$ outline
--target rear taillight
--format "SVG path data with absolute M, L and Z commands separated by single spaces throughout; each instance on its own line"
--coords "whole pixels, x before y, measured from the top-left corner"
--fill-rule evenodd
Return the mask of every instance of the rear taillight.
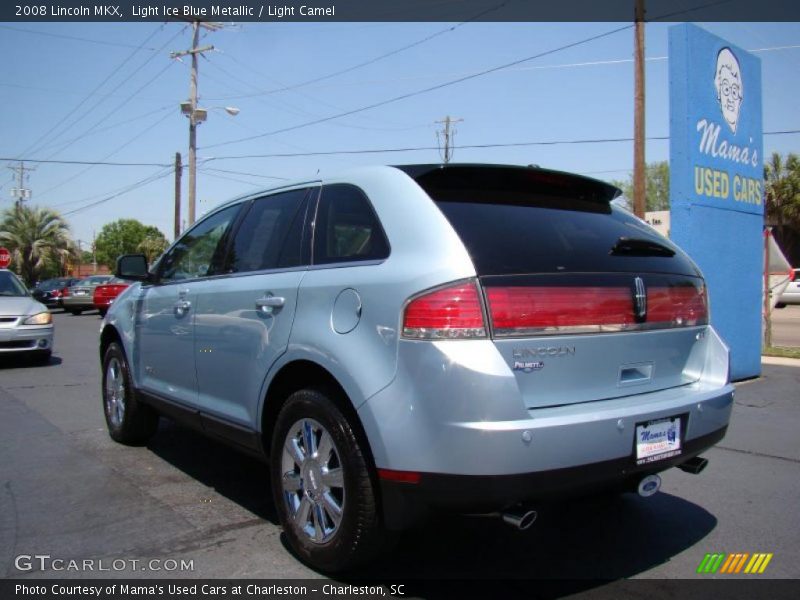
M 487 287 L 486 292 L 489 313 L 494 335 L 498 337 L 625 331 L 705 325 L 709 322 L 705 287 L 683 286 L 662 287 L 656 286 L 648 287 L 645 296 L 636 303 L 634 292 L 630 287 L 578 287 L 533 286 L 529 287 Z
M 61 297 L 65 297 L 69 296 L 69 289 L 67 288 L 65 288 L 61 290 Z
M 648 289 L 647 323 L 654 327 L 673 327 L 703 325 L 708 323 L 707 297 L 704 287 L 685 286 L 681 287 L 655 287 Z
M 566 328 L 573 330 L 615 330 L 634 323 L 633 300 L 630 289 L 622 287 L 590 287 L 580 288 L 543 286 L 539 287 L 495 287 L 487 289 L 488 304 L 494 331 L 498 335 L 513 335 L 551 330 L 560 331 Z
M 476 282 L 469 281 L 458 283 L 423 294 L 411 300 L 406 306 L 403 317 L 403 336 L 407 338 L 432 340 L 441 339 L 464 339 L 487 338 L 487 333 L 482 306 Z

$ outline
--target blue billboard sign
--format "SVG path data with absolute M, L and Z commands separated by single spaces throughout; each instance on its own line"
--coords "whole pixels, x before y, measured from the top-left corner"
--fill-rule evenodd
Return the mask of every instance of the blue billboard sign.
M 712 323 L 731 349 L 731 371 L 734 380 L 760 375 L 763 266 L 763 164 L 761 74 L 760 59 L 690 23 L 671 27 L 669 34 L 671 238 L 688 252 L 704 273 L 708 287 Z

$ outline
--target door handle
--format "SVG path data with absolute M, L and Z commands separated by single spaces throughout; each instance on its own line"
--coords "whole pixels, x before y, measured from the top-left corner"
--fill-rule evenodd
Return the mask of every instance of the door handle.
M 285 298 L 277 296 L 268 295 L 256 300 L 255 303 L 257 309 L 266 314 L 272 314 L 274 310 L 282 308 L 285 303 Z
M 174 310 L 177 317 L 183 317 L 191 308 L 191 302 L 187 300 L 180 300 L 174 304 Z

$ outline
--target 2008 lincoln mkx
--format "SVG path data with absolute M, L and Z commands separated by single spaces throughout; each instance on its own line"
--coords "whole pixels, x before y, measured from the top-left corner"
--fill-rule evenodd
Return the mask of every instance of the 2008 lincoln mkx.
M 698 473 L 706 463 L 699 455 L 725 435 L 735 390 L 729 382 L 728 351 L 709 322 L 707 295 L 702 273 L 680 249 L 612 201 L 620 191 L 598 180 L 531 167 L 450 164 L 363 168 L 329 179 L 304 181 L 236 199 L 213 210 L 175 242 L 150 269 L 142 255 L 120 257 L 116 275 L 139 281 L 120 295 L 104 319 L 100 340 L 103 406 L 111 437 L 135 445 L 154 435 L 159 415 L 175 419 L 269 461 L 275 504 L 288 542 L 300 558 L 324 572 L 346 570 L 374 556 L 389 530 L 402 530 L 436 510 L 498 514 L 521 529 L 533 523 L 537 503 L 545 498 L 610 489 L 633 489 L 645 496 L 658 492 L 658 473 L 673 466 Z

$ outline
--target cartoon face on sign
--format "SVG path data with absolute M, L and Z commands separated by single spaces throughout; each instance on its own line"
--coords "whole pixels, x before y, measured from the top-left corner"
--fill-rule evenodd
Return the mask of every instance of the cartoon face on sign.
M 743 98 L 743 83 L 740 66 L 737 58 L 729 48 L 725 47 L 720 50 L 717 57 L 714 83 L 716 88 L 718 101 L 724 118 L 731 130 L 735 135 L 739 116 L 740 108 Z

